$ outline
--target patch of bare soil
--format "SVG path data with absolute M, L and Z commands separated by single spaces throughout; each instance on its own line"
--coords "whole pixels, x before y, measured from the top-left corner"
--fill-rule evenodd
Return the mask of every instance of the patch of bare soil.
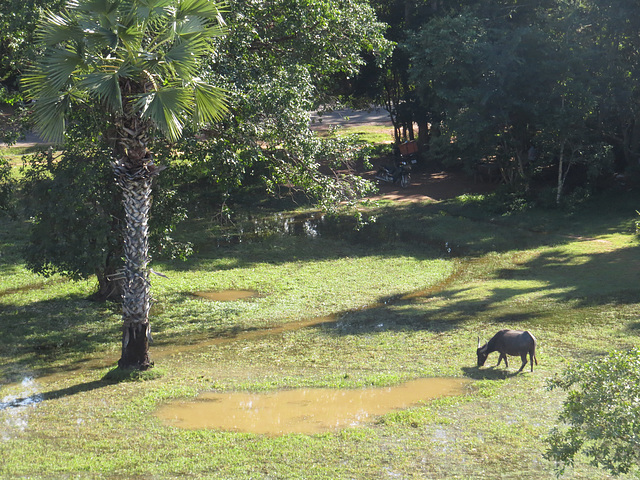
M 464 194 L 482 194 L 489 193 L 495 190 L 497 184 L 479 182 L 461 172 L 451 172 L 439 169 L 418 168 L 411 172 L 411 181 L 408 187 L 403 188 L 398 185 L 375 180 L 376 169 L 361 173 L 363 177 L 378 182 L 380 194 L 370 198 L 376 200 L 382 199 L 406 202 L 439 201 L 457 197 Z

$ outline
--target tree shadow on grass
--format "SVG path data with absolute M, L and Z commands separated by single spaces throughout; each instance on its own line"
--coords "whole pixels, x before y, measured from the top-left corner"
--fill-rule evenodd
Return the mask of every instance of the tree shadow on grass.
M 0 403 L 0 411 L 15 408 L 23 407 L 40 403 L 44 401 L 53 400 L 95 390 L 116 384 L 124 381 L 128 381 L 136 375 L 136 372 L 128 372 L 115 368 L 102 377 L 101 379 L 82 383 L 68 387 L 49 391 L 36 393 L 27 396 L 14 398 L 6 397 Z
M 0 364 L 4 377 L 16 377 L 15 372 L 23 372 L 25 364 L 37 369 L 37 365 L 43 365 L 43 370 L 48 370 L 46 365 L 67 357 L 78 357 L 83 354 L 89 357 L 103 345 L 119 341 L 119 321 L 114 321 L 117 317 L 111 306 L 92 302 L 79 295 L 70 295 L 54 299 L 37 301 L 25 304 L 0 304 Z M 89 360 L 80 359 L 68 367 L 72 369 Z
M 460 272 L 426 291 L 390 297 L 381 297 L 374 308 L 344 313 L 335 333 L 339 335 L 366 334 L 384 330 L 424 330 L 441 333 L 458 329 L 461 325 L 484 317 L 501 326 L 526 329 L 546 325 L 552 322 L 567 323 L 562 311 L 570 306 L 575 309 L 604 305 L 632 305 L 638 303 L 638 285 L 640 281 L 640 247 L 632 246 L 621 248 L 607 245 L 605 241 L 587 240 L 593 244 L 582 247 L 585 253 L 567 253 L 561 250 L 545 251 L 524 262 L 508 268 L 489 268 L 481 285 L 466 286 Z M 637 325 L 630 330 L 639 330 Z M 461 271 L 466 268 L 463 261 Z M 591 321 L 585 317 L 583 321 Z

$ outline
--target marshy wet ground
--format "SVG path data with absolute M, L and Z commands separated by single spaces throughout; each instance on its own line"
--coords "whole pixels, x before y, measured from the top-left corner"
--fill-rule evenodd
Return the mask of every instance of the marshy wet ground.
M 362 425 L 372 422 L 374 418 L 394 410 L 407 408 L 435 398 L 464 394 L 472 380 L 457 378 L 423 378 L 390 387 L 351 389 L 313 388 L 284 390 L 268 393 L 235 392 L 231 393 L 204 392 L 192 400 L 177 400 L 164 405 L 155 413 L 166 425 L 188 429 L 214 429 L 262 434 L 273 436 L 291 433 L 314 434 Z M 325 326 L 340 329 L 340 314 L 299 320 L 272 327 L 238 332 L 227 335 L 208 338 L 186 345 L 163 344 L 153 347 L 153 357 L 157 359 L 183 353 L 200 351 L 218 345 L 255 340 L 312 327 Z M 47 376 L 35 380 L 28 376 L 14 389 L 16 394 L 5 397 L 0 402 L 0 410 L 11 410 L 16 421 L 23 421 L 28 415 L 27 407 L 34 407 L 44 400 L 57 397 L 42 393 L 50 382 Z M 193 297 L 207 301 L 242 301 L 258 296 L 258 292 L 250 290 L 224 290 L 213 292 L 194 292 Z M 368 309 L 380 308 L 400 301 L 408 302 L 433 294 L 434 289 L 424 290 L 390 298 L 363 308 Z M 86 367 L 106 366 L 115 362 L 114 358 L 91 361 Z
M 192 400 L 180 400 L 169 403 L 161 407 L 156 414 L 165 424 L 186 429 L 214 429 L 271 435 L 281 435 L 289 433 L 314 434 L 363 425 L 373 421 L 375 417 L 397 409 L 406 408 L 436 398 L 463 394 L 470 383 L 468 379 L 452 378 L 425 378 L 407 382 L 397 386 L 380 388 L 350 389 L 337 389 L 319 388 L 284 390 L 271 393 L 248 393 L 244 392 L 222 393 L 204 393 Z
M 267 394 L 206 392 L 193 401 L 177 401 L 164 405 L 157 414 L 170 425 L 196 429 L 210 428 L 276 435 L 292 432 L 303 433 L 316 433 L 370 422 L 372 418 L 392 410 L 405 408 L 436 397 L 463 394 L 469 380 L 445 378 L 430 378 L 412 381 L 395 387 L 362 389 L 307 389 L 279 391 Z M 340 238 L 346 236 L 355 243 L 376 244 L 393 242 L 399 234 L 389 226 L 372 223 L 357 231 L 349 218 L 345 223 L 315 212 L 301 215 L 277 215 L 266 218 L 249 218 L 237 223 L 237 232 L 217 239 L 217 244 L 249 242 L 273 235 L 298 236 L 309 238 L 329 237 Z M 343 314 L 307 318 L 274 326 L 236 331 L 193 339 L 188 344 L 162 343 L 152 346 L 152 356 L 156 360 L 192 352 L 200 352 L 217 345 L 256 340 L 312 327 L 341 328 Z M 41 402 L 75 392 L 75 387 L 47 391 L 48 387 L 54 385 L 54 375 L 36 378 L 28 377 L 27 388 L 23 382 L 14 394 L 1 400 L 0 410 L 13 411 L 20 419 Z M 255 290 L 233 289 L 231 290 L 184 292 L 195 301 L 230 302 L 247 301 L 261 296 Z M 374 309 L 431 295 L 438 288 L 385 298 L 357 309 Z M 103 369 L 115 364 L 117 357 L 90 358 L 74 372 L 89 369 Z M 447 256 L 451 255 L 451 247 L 446 243 L 436 249 Z M 101 385 L 101 379 L 88 384 L 93 388 Z M 429 244 L 428 239 L 420 238 L 420 243 Z

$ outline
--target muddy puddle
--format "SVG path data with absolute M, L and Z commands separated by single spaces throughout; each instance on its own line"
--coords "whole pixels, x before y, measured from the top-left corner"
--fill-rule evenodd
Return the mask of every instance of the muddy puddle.
M 290 433 L 315 434 L 372 423 L 376 417 L 397 409 L 407 408 L 435 398 L 464 394 L 470 382 L 466 379 L 444 378 L 425 378 L 411 381 L 394 387 L 355 389 L 335 389 L 321 388 L 286 390 L 269 393 L 204 393 L 193 400 L 171 402 L 161 407 L 156 414 L 165 424 L 184 429 L 213 429 L 270 435 L 275 436 Z
M 258 292 L 253 290 L 224 290 L 222 291 L 202 291 L 191 293 L 194 297 L 210 301 L 225 302 L 229 302 L 249 299 L 258 297 Z

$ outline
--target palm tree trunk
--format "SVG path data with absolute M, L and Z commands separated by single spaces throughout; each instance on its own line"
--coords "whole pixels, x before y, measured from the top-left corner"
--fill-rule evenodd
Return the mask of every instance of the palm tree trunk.
M 113 165 L 116 180 L 123 191 L 123 203 L 125 211 L 124 251 L 125 261 L 125 278 L 123 288 L 123 317 L 122 354 L 118 364 L 120 368 L 144 370 L 154 365 L 149 358 L 150 325 L 149 312 L 151 305 L 151 296 L 148 265 L 150 260 L 148 250 L 149 225 L 148 226 L 153 176 L 158 174 L 158 169 L 153 163 L 150 152 L 146 152 L 145 159 L 134 162 L 124 158 Z

